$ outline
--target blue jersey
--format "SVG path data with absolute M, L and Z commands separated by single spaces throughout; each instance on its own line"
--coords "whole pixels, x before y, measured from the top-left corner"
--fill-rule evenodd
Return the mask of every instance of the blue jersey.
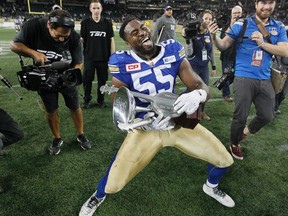
M 135 92 L 139 92 L 145 94 L 151 95 L 153 96 L 161 92 L 175 92 L 174 86 L 175 82 L 179 69 L 181 63 L 185 56 L 185 51 L 183 46 L 179 42 L 172 39 L 167 39 L 169 40 L 164 41 L 159 45 L 161 49 L 158 55 L 154 59 L 150 61 L 144 60 L 138 56 L 135 52 L 131 51 L 117 51 L 110 57 L 109 64 L 109 70 L 112 76 L 116 78 L 127 85 L 130 90 Z M 136 106 L 146 107 L 149 106 L 147 102 L 136 99 Z
M 247 18 L 247 28 L 245 32 L 244 37 L 242 42 L 236 44 L 236 57 L 235 72 L 235 76 L 242 77 L 265 80 L 270 79 L 270 70 L 272 55 L 264 50 L 260 47 L 258 47 L 257 43 L 249 38 L 252 34 L 252 33 L 256 31 L 260 31 L 255 23 L 250 16 L 250 18 Z M 273 20 L 275 19 L 269 18 L 269 24 L 265 26 L 270 35 L 271 43 L 276 44 L 279 42 L 288 42 L 286 34 L 285 26 L 279 21 Z M 233 25 L 231 29 L 227 35 L 235 41 L 237 41 L 241 33 L 243 24 L 243 20 L 239 20 Z M 256 51 L 261 51 L 262 49 L 263 53 L 261 66 L 255 66 L 251 64 Z M 266 40 L 263 41 L 267 42 Z

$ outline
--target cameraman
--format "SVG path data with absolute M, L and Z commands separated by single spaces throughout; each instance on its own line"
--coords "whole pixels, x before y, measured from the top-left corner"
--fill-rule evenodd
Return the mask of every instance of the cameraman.
M 216 72 L 216 68 L 214 56 L 214 52 L 212 40 L 211 36 L 208 30 L 208 25 L 214 20 L 214 16 L 212 11 L 208 10 L 204 10 L 201 16 L 201 23 L 194 22 L 196 26 L 183 27 L 182 31 L 182 35 L 186 40 L 186 52 L 190 63 L 193 69 L 202 79 L 207 86 L 209 85 L 209 69 L 208 65 L 211 60 L 212 67 L 211 76 L 215 76 Z M 210 118 L 204 111 L 204 105 L 203 108 L 202 118 L 206 120 L 210 120 Z M 189 27 L 193 32 L 195 28 L 197 30 L 193 33 L 196 35 L 191 35 L 189 31 Z
M 219 30 L 217 23 L 213 23 L 208 26 L 215 45 L 221 51 L 225 50 L 237 41 L 236 48 L 236 59 L 235 70 L 234 89 L 235 105 L 231 127 L 230 142 L 231 142 L 230 149 L 232 156 L 237 159 L 243 160 L 244 156 L 240 145 L 240 141 L 251 133 L 254 134 L 267 124 L 273 120 L 274 115 L 275 93 L 270 78 L 271 75 L 270 70 L 272 55 L 288 57 L 288 41 L 283 23 L 272 18 L 271 15 L 273 14 L 276 4 L 276 0 L 255 0 L 255 4 L 256 14 L 245 19 L 238 20 L 224 38 L 220 39 L 216 34 Z M 256 106 L 256 115 L 248 125 L 246 123 L 252 103 Z M 268 31 L 269 41 L 267 37 L 265 38 L 258 27 L 259 26 Z M 247 27 L 243 38 L 241 35 L 245 20 L 247 21 Z M 239 38 L 243 40 L 238 43 Z M 257 27 L 256 22 L 259 23 Z
M 222 62 L 222 73 L 224 74 L 226 69 L 231 70 L 234 68 L 236 55 L 236 51 L 235 42 L 233 45 L 226 50 L 222 51 L 220 55 L 220 59 Z M 242 9 L 241 7 L 237 5 L 238 6 L 234 6 L 231 11 L 231 18 L 230 25 L 222 29 L 220 36 L 221 39 L 225 37 L 226 33 L 229 32 L 230 28 L 242 15 Z M 225 101 L 230 102 L 234 101 L 233 100 L 233 98 L 231 96 L 229 84 L 230 86 L 231 82 L 229 79 L 223 86 L 222 89 L 222 95 Z
M 58 9 L 53 11 L 49 14 L 48 19 L 44 17 L 32 19 L 26 22 L 17 36 L 11 46 L 11 50 L 19 55 L 21 55 L 33 58 L 35 65 L 44 65 L 47 61 L 51 62 L 62 61 L 70 63 L 71 68 L 77 68 L 81 69 L 82 65 L 82 48 L 79 34 L 74 31 L 75 24 L 70 14 L 66 11 Z M 79 105 L 78 92 L 76 87 L 63 87 L 58 91 L 42 90 L 37 90 L 45 106 L 48 124 L 54 137 L 52 145 L 48 148 L 50 155 L 57 155 L 60 151 L 60 147 L 63 143 L 60 134 L 60 125 L 58 111 L 58 102 L 59 92 L 62 94 L 65 101 L 66 106 L 70 109 L 71 117 L 77 132 L 77 140 L 84 150 L 92 148 L 91 147 L 90 141 L 85 137 L 83 129 L 83 116 L 82 111 Z

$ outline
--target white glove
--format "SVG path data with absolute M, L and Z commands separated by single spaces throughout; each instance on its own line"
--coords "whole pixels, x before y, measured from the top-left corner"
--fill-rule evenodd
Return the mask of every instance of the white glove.
M 205 91 L 201 89 L 196 89 L 198 90 L 194 90 L 188 93 L 183 94 L 177 98 L 177 99 L 173 105 L 174 106 L 174 110 L 179 114 L 185 113 L 189 115 L 195 112 L 198 108 L 200 103 L 206 101 L 207 95 L 206 91 Z
M 151 112 L 149 112 L 144 116 L 144 120 L 148 115 L 148 118 L 152 118 L 151 117 L 155 120 L 150 124 L 146 125 L 142 127 L 145 130 L 168 130 L 173 129 L 175 125 L 174 121 L 169 121 L 172 119 L 169 116 L 165 118 L 163 118 L 163 114 L 162 113 L 157 116 L 157 119 L 154 115 L 154 117 L 150 116 L 152 115 Z

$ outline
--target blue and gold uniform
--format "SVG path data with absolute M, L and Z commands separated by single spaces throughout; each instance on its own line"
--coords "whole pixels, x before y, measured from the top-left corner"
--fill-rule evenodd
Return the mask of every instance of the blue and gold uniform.
M 188 155 L 208 162 L 214 165 L 209 165 L 209 174 L 208 181 L 212 184 L 217 184 L 227 168 L 233 163 L 233 159 L 224 146 L 213 134 L 199 123 L 193 130 L 177 126 L 174 129 L 161 131 L 154 130 L 150 131 L 144 131 L 140 129 L 133 130 L 133 133 L 129 133 L 113 159 L 106 174 L 99 182 L 96 197 L 103 197 L 107 194 L 115 193 L 119 191 L 150 162 L 160 149 L 168 146 L 176 148 Z M 132 51 L 118 51 L 112 55 L 109 62 L 110 73 L 119 80 L 126 84 L 131 91 L 154 95 L 164 91 L 169 92 L 174 92 L 175 80 L 177 76 L 177 72 L 185 55 L 183 46 L 177 41 L 171 39 L 161 43 L 161 50 L 157 56 L 150 62 L 142 59 Z M 147 106 L 148 104 L 137 99 L 136 106 Z

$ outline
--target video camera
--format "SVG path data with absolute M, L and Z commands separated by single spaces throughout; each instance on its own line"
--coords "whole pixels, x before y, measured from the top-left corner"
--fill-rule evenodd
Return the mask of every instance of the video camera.
M 213 85 L 215 87 L 219 89 L 220 91 L 228 80 L 230 84 L 233 83 L 234 79 L 234 68 L 232 67 L 228 67 L 224 69 L 224 72 L 222 76 L 217 80 L 215 82 Z
M 199 27 L 202 22 L 202 19 L 198 19 L 196 14 L 194 13 L 188 13 L 186 16 L 187 20 L 184 24 L 185 32 L 186 36 L 184 37 L 187 39 L 191 39 L 197 36 Z
M 17 73 L 18 80 L 21 86 L 28 90 L 35 91 L 41 90 L 58 91 L 63 88 L 68 87 L 72 87 L 82 84 L 82 79 L 81 70 L 74 68 L 69 69 L 70 64 L 66 62 L 54 62 L 51 64 L 41 65 L 43 66 L 28 65 L 24 66 L 22 61 L 21 66 L 22 70 Z
M 230 24 L 231 20 L 230 16 L 229 16 L 224 13 L 221 13 L 217 14 L 217 15 L 215 19 L 216 19 L 216 22 L 219 28 L 227 28 Z
M 186 36 L 185 38 L 188 39 L 192 39 L 197 36 L 199 28 L 199 27 L 203 21 L 201 18 L 197 18 L 197 17 L 196 13 L 191 12 L 186 15 L 186 20 L 184 23 L 185 32 Z M 218 13 L 215 19 L 215 21 L 219 27 L 220 28 L 224 28 L 229 26 L 230 24 L 230 17 L 227 15 L 223 13 Z

